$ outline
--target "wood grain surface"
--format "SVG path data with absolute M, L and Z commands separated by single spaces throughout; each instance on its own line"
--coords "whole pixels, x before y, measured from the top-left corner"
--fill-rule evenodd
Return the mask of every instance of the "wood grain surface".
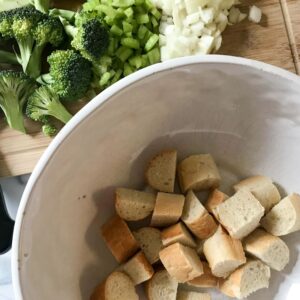
M 300 34 L 300 0 L 248 0 L 243 2 L 242 9 L 244 12 L 248 12 L 249 6 L 255 4 L 263 10 L 263 18 L 260 24 L 255 24 L 246 20 L 239 24 L 227 28 L 223 36 L 223 44 L 219 53 L 222 54 L 239 56 L 258 60 L 281 67 L 295 73 L 299 74 Z M 7 127 L 1 114 L 0 119 L 0 177 L 18 175 L 28 173 L 32 171 L 38 160 L 52 139 L 43 136 L 40 130 L 40 126 L 26 119 L 26 124 L 29 134 L 25 135 L 12 130 Z

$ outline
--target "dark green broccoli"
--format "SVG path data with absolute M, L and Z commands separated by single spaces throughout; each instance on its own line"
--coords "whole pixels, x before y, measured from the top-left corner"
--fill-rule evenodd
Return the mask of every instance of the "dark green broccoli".
M 4 113 L 6 117 L 7 122 L 11 128 L 18 130 L 25 133 L 23 118 L 23 109 L 26 102 L 29 96 L 34 90 L 36 88 L 36 84 L 34 80 L 33 80 L 22 72 L 10 71 L 0 71 L 0 106 Z
M 66 109 L 60 101 L 58 95 L 50 88 L 46 86 L 42 86 L 35 90 L 35 91 L 29 98 L 27 104 L 26 111 L 26 115 L 32 119 L 36 121 L 40 121 L 49 125 L 47 117 L 51 116 L 59 120 L 64 123 L 66 123 L 73 117 Z
M 47 15 L 37 10 L 32 6 L 26 6 L 7 11 L 0 12 L 0 33 L 3 38 L 14 38 L 17 42 L 19 49 L 19 54 L 17 54 L 17 58 L 22 67 L 24 72 L 32 77 L 36 78 L 40 74 L 41 54 L 44 47 L 47 43 L 57 46 L 63 41 L 65 36 L 63 27 L 59 19 Z
M 80 19 L 80 13 L 78 18 L 76 16 L 75 26 L 69 24 L 65 25 L 65 30 L 68 35 L 72 38 L 71 44 L 74 48 L 80 52 L 82 56 L 91 61 L 98 61 L 102 55 L 106 52 L 109 44 L 109 34 L 107 28 L 103 25 L 99 19 L 88 19 L 86 16 Z
M 61 100 L 70 101 L 78 100 L 84 96 L 88 90 L 90 86 L 92 79 L 92 67 L 91 63 L 74 50 L 55 50 L 48 58 L 48 62 L 50 66 L 49 73 L 41 77 L 41 81 L 45 84 L 50 85 L 54 92 L 58 95 Z

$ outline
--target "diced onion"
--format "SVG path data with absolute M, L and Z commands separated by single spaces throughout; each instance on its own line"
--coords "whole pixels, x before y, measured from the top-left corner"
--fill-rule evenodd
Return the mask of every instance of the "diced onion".
M 256 6 L 254 5 L 250 7 L 249 14 L 249 20 L 255 23 L 259 23 L 261 19 L 262 15 L 262 11 Z

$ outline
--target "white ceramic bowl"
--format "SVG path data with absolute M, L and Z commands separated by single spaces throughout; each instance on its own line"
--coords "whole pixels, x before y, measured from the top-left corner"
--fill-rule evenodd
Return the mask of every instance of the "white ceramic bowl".
M 13 279 L 16 298 L 28 300 L 68 300 L 87 299 L 95 285 L 114 269 L 115 261 L 99 235 L 99 228 L 113 213 L 113 193 L 115 186 L 143 187 L 145 165 L 152 155 L 165 148 L 177 148 L 181 158 L 192 153 L 210 153 L 215 157 L 224 179 L 225 187 L 245 176 L 259 173 L 270 176 L 282 186 L 282 193 L 300 192 L 299 178 L 300 167 L 300 79 L 296 75 L 265 64 L 244 59 L 222 56 L 205 56 L 184 58 L 155 65 L 131 75 L 104 91 L 75 116 L 53 141 L 34 170 L 23 196 L 17 218 L 13 244 Z M 300 263 L 298 259 L 300 248 L 300 232 L 283 238 L 290 246 L 291 256 L 290 263 L 283 272 L 272 272 L 270 288 L 261 291 L 248 298 L 257 300 L 276 299 L 299 300 L 300 290 Z M 215 299 L 226 299 L 221 295 L 216 293 Z

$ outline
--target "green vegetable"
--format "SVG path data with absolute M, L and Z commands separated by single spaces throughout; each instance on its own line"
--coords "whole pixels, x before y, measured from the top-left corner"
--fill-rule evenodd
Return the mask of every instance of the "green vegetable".
M 25 133 L 25 129 L 23 119 L 23 109 L 26 102 L 29 96 L 34 90 L 36 87 L 36 83 L 30 78 L 22 72 L 10 71 L 0 71 L 0 106 L 4 113 L 5 114 L 8 125 L 12 128 Z
M 51 17 L 38 11 L 32 6 L 28 6 L 24 7 L 18 8 L 12 10 L 6 11 L 0 13 L 0 34 L 5 38 L 13 38 L 17 41 L 19 52 L 17 55 L 18 62 L 22 65 L 23 71 L 32 77 L 35 78 L 40 75 L 41 55 L 45 45 L 49 43 L 56 47 L 62 43 L 65 37 L 63 26 L 57 18 Z
M 93 20 L 80 21 L 76 21 L 77 27 L 70 25 L 70 24 L 65 26 L 65 29 L 68 35 L 70 35 L 73 39 L 71 43 L 72 47 L 73 47 L 80 52 L 82 56 L 91 61 L 95 61 L 99 60 L 101 56 L 105 53 L 108 47 L 109 43 L 109 35 L 107 30 L 105 26 L 97 19 L 91 19 Z
M 147 41 L 145 45 L 145 50 L 148 52 L 157 44 L 159 40 L 159 36 L 157 34 L 153 34 Z
M 18 64 L 18 61 L 14 53 L 13 53 L 6 51 L 0 50 L 0 63 L 11 64 Z
M 42 131 L 46 137 L 47 136 L 51 137 L 55 135 L 56 135 L 57 131 L 57 128 L 53 125 L 49 123 L 47 123 L 42 126 Z
M 73 117 L 66 109 L 60 101 L 58 95 L 51 89 L 46 86 L 39 87 L 29 98 L 26 109 L 26 115 L 33 120 L 38 121 L 45 122 L 45 121 L 49 115 L 59 120 L 64 123 L 66 123 Z M 48 133 L 50 128 L 46 129 L 46 133 Z
M 74 50 L 55 50 L 48 58 L 48 62 L 50 66 L 49 73 L 42 76 L 41 81 L 45 84 L 49 84 L 53 90 L 58 95 L 61 100 L 72 101 L 77 100 L 81 98 L 85 95 L 89 88 L 92 80 L 92 67 L 91 63 Z

